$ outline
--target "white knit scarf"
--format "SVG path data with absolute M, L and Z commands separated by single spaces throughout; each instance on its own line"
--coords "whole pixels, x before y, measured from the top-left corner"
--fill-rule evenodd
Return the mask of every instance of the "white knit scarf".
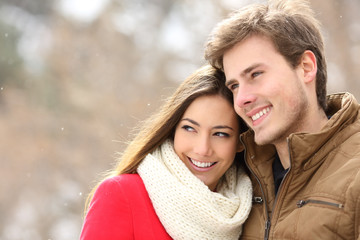
M 172 141 L 168 140 L 151 154 L 147 155 L 138 168 L 138 172 L 144 183 L 158 217 L 168 233 L 174 239 L 197 239 L 220 239 L 218 240 L 238 239 L 242 230 L 242 225 L 248 216 L 251 208 L 252 194 L 252 189 L 250 179 L 242 169 L 237 170 L 234 165 L 226 172 L 224 177 L 220 181 L 217 187 L 217 192 L 213 192 L 200 180 L 194 175 L 190 171 L 177 155 L 174 150 Z

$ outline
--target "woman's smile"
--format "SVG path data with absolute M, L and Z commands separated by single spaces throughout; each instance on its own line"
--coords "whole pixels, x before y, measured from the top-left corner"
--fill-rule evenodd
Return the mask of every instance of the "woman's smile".
M 199 168 L 203 171 L 204 170 L 209 170 L 218 162 L 212 162 L 200 161 L 194 160 L 196 159 L 189 158 L 190 162 L 197 168 Z

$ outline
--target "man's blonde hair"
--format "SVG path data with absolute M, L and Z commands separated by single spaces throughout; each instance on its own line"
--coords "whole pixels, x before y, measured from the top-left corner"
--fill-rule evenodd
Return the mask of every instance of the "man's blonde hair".
M 252 35 L 259 35 L 264 36 L 271 40 L 278 52 L 283 55 L 290 65 L 295 68 L 298 64 L 303 54 L 306 50 L 310 50 L 315 54 L 317 63 L 316 88 L 316 92 L 319 106 L 325 110 L 326 108 L 326 91 L 327 73 L 323 39 L 320 29 L 320 24 L 310 6 L 308 1 L 304 0 L 269 0 L 267 4 L 255 4 L 249 5 L 232 13 L 229 17 L 218 24 L 211 33 L 205 48 L 205 58 L 216 68 L 223 70 L 223 58 L 224 54 L 238 43 Z

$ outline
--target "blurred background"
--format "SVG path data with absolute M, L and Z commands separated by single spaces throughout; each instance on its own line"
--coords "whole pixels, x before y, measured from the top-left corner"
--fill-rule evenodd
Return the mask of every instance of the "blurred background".
M 164 98 L 170 95 L 181 81 L 204 63 L 203 56 L 204 44 L 212 28 L 231 11 L 248 3 L 261 1 L 230 0 L 63 0 L 0 0 L 0 177 L 0 240 L 70 240 L 78 239 L 83 219 L 84 202 L 88 193 L 104 172 L 115 164 L 116 153 L 122 151 L 132 129 L 156 109 Z M 356 73 L 360 64 L 360 0 L 312 0 L 312 6 L 323 25 L 328 61 L 328 92 L 350 91 L 360 100 L 360 82 Z

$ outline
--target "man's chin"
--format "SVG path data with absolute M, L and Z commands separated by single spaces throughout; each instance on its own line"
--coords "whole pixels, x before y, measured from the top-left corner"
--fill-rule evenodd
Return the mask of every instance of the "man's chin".
M 255 132 L 254 140 L 256 144 L 262 146 L 260 145 L 264 145 L 271 144 L 271 140 L 268 138 L 266 138 L 266 136 L 259 134 Z

